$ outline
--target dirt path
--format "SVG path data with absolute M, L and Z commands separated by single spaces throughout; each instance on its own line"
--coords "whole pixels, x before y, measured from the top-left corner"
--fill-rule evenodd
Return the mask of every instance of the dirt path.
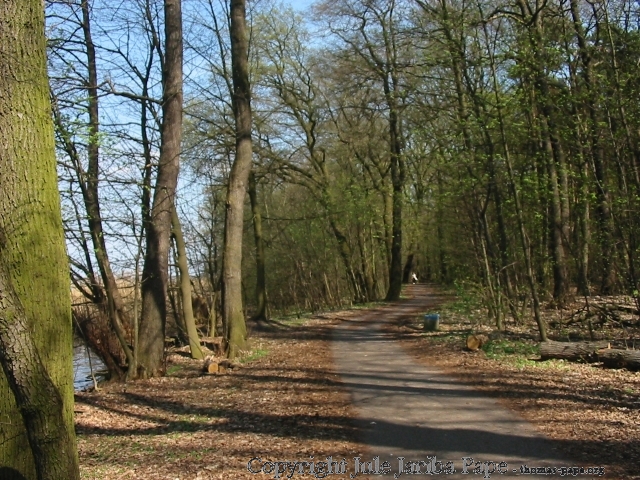
M 506 462 L 509 470 L 503 475 L 468 468 L 464 478 L 501 478 L 523 465 L 573 466 L 552 448 L 560 443 L 571 458 L 606 466 L 608 479 L 633 479 L 640 461 L 640 396 L 640 375 L 618 371 L 596 371 L 589 364 L 553 370 L 510 368 L 479 354 L 464 353 L 457 343 L 437 344 L 402 322 L 428 310 L 436 296 L 420 285 L 406 290 L 414 298 L 376 309 L 329 312 L 305 318 L 293 318 L 270 332 L 252 332 L 252 350 L 241 366 L 223 375 L 201 375 L 201 363 L 174 353 L 167 357 L 167 377 L 126 384 L 104 385 L 100 391 L 76 395 L 76 426 L 83 480 L 257 480 L 288 477 L 272 470 L 279 461 L 315 463 L 316 469 L 329 456 L 346 466 L 344 474 L 311 474 L 308 467 L 291 478 L 326 478 L 345 480 L 355 473 L 356 459 L 366 463 L 378 455 L 381 466 L 387 460 L 392 474 L 398 473 L 399 458 L 426 462 L 429 455 L 441 462 L 453 461 L 458 474 L 442 478 L 462 478 L 463 456 L 468 455 L 490 470 L 493 466 L 485 462 Z M 503 405 L 508 405 L 556 439 L 551 445 Z M 419 465 L 421 473 L 436 472 L 438 466 Z M 358 480 L 386 478 L 375 474 L 359 474 Z M 436 363 L 447 369 L 456 378 L 451 378 L 432 366 Z M 578 475 L 574 478 L 596 478 L 589 475 Z
M 420 473 L 437 473 L 441 468 L 444 473 L 454 468 L 456 473 L 445 478 L 467 478 L 474 473 L 484 478 L 514 476 L 521 473 L 521 465 L 540 467 L 574 466 L 550 442 L 535 431 L 530 424 L 479 391 L 443 373 L 437 368 L 419 364 L 405 352 L 401 345 L 383 333 L 380 326 L 404 316 L 414 316 L 428 307 L 429 298 L 425 287 L 417 286 L 411 289 L 412 299 L 364 313 L 360 318 L 352 318 L 335 328 L 332 349 L 337 370 L 350 393 L 356 409 L 364 443 L 370 446 L 370 457 L 363 457 L 361 462 L 370 461 L 378 455 L 380 462 L 389 461 L 388 475 L 377 475 L 371 478 L 392 478 L 404 469 L 419 468 Z M 423 461 L 423 464 L 409 464 L 410 460 Z M 434 456 L 441 464 L 435 464 Z

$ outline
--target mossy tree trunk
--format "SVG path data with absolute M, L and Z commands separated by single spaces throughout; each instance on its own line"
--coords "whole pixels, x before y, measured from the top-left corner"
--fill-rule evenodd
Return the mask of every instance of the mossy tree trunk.
M 73 419 L 72 337 L 68 266 L 64 243 L 57 180 L 53 133 L 45 57 L 44 16 L 42 2 L 35 0 L 0 2 L 0 183 L 0 300 L 0 362 L 3 368 L 0 374 L 0 466 L 20 472 L 26 479 L 79 479 Z

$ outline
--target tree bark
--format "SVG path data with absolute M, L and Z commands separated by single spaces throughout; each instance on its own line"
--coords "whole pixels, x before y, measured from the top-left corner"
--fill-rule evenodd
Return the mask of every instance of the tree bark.
M 163 116 L 160 155 L 152 208 L 146 230 L 147 245 L 142 278 L 142 315 L 140 320 L 138 354 L 139 374 L 145 378 L 163 375 L 164 344 L 167 309 L 166 303 L 168 280 L 168 259 L 170 243 L 171 221 L 179 170 L 179 161 L 182 131 L 182 114 L 183 92 L 182 62 L 183 56 L 182 27 L 181 0 L 164 0 L 165 26 L 165 61 L 163 69 Z
M 243 309 L 241 275 L 244 201 L 252 160 L 252 143 L 251 132 L 252 128 L 251 99 L 248 66 L 248 34 L 246 24 L 246 0 L 230 0 L 230 31 L 232 58 L 233 108 L 236 126 L 236 154 L 230 173 L 226 205 L 223 280 L 223 320 L 226 330 L 227 354 L 230 359 L 235 358 L 246 343 L 246 326 Z
M 386 297 L 387 301 L 398 300 L 401 292 L 403 267 L 402 262 L 402 237 L 403 233 L 402 222 L 403 201 L 405 179 L 406 175 L 399 121 L 398 108 L 396 104 L 397 93 L 397 80 L 391 82 L 393 86 L 385 78 L 385 93 L 389 110 L 389 122 L 392 190 L 392 229 L 391 256 L 389 268 L 389 287 Z
M 4 256 L 4 248 L 0 244 L 0 363 L 15 399 L 17 407 L 21 414 L 35 465 L 38 480 L 79 479 L 79 469 L 73 429 L 65 419 L 65 407 L 61 393 L 51 379 L 39 354 L 22 305 L 13 288 Z M 4 234 L 0 230 L 0 238 Z
M 133 353 L 126 337 L 126 326 L 130 322 L 125 311 L 122 297 L 112 270 L 106 246 L 99 199 L 99 111 L 96 55 L 91 33 L 89 0 L 84 0 L 81 5 L 83 21 L 82 26 L 87 56 L 87 108 L 89 119 L 89 136 L 87 146 L 88 167 L 85 173 L 79 154 L 56 106 L 54 106 L 54 117 L 66 151 L 75 169 L 87 214 L 87 221 L 93 245 L 93 250 L 100 272 L 106 295 L 106 310 L 115 333 L 129 365 L 129 373 L 135 372 Z M 118 365 L 112 364 L 108 372 L 119 377 L 123 374 Z
M 551 192 L 551 221 L 550 236 L 553 259 L 553 266 L 554 286 L 553 297 L 556 303 L 560 306 L 564 304 L 568 289 L 568 273 L 566 263 L 566 258 L 563 235 L 565 222 L 562 205 L 558 174 L 553 152 L 552 141 L 547 126 L 545 129 L 545 137 L 544 141 L 547 154 L 547 170 L 549 177 L 549 184 Z
M 263 322 L 267 320 L 266 307 L 267 307 L 266 286 L 265 261 L 264 245 L 262 229 L 262 218 L 258 202 L 257 191 L 257 186 L 254 172 L 252 171 L 249 177 L 249 194 L 252 212 L 254 232 L 254 237 L 256 253 L 256 311 L 254 317 L 255 321 Z
M 57 180 L 53 133 L 45 57 L 44 16 L 42 2 L 35 0 L 0 2 L 0 220 L 0 232 L 5 232 L 0 247 L 0 353 L 3 371 L 0 375 L 0 464 L 6 469 L 17 471 L 27 479 L 79 479 L 73 420 L 72 336 L 69 288 L 69 272 L 64 245 Z
M 172 213 L 172 231 L 175 241 L 177 256 L 177 261 L 180 278 L 179 279 L 183 318 L 186 329 L 190 347 L 191 357 L 195 359 L 200 359 L 205 358 L 200 347 L 200 342 L 193 312 L 191 284 L 186 247 L 178 214 L 175 207 Z
M 587 342 L 568 342 L 546 341 L 540 343 L 540 354 L 542 360 L 555 359 L 563 359 L 571 361 L 580 361 L 593 362 L 598 360 L 597 355 L 597 351 L 604 348 L 608 348 L 609 343 L 605 341 Z
M 602 362 L 606 367 L 615 368 L 626 368 L 630 370 L 640 370 L 640 351 L 636 350 L 605 349 L 604 349 L 597 351 L 598 360 Z

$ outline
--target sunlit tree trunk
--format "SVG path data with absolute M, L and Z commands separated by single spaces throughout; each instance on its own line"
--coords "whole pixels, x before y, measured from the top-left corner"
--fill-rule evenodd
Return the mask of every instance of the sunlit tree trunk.
M 142 313 L 139 330 L 138 358 L 140 375 L 145 378 L 163 375 L 165 327 L 167 312 L 168 261 L 171 229 L 171 219 L 179 170 L 179 161 L 182 132 L 182 114 L 183 92 L 182 62 L 183 56 L 182 27 L 181 0 L 165 0 L 164 6 L 165 18 L 165 59 L 163 72 L 164 82 L 161 148 L 152 208 L 150 214 L 150 220 L 146 226 L 147 244 L 142 279 Z
M 251 136 L 252 122 L 250 99 L 251 95 L 248 68 L 248 34 L 246 24 L 246 0 L 230 0 L 230 27 L 232 59 L 233 108 L 236 125 L 236 155 L 230 172 L 226 208 L 223 277 L 223 321 L 225 325 L 228 354 L 229 358 L 235 358 L 246 343 L 247 332 L 243 309 L 242 292 L 242 249 L 244 201 L 247 189 L 247 184 L 252 162 L 252 140 Z
M 191 357 L 195 359 L 203 359 L 203 353 L 200 347 L 200 342 L 193 312 L 191 282 L 186 247 L 182 231 L 180 220 L 176 208 L 174 208 L 172 214 L 172 231 L 175 241 L 179 274 L 179 281 L 183 318 L 190 346 Z
M 0 463 L 3 467 L 15 469 L 28 479 L 79 479 L 78 462 L 73 425 L 72 330 L 71 325 L 68 264 L 64 244 L 57 180 L 52 121 L 46 67 L 43 6 L 39 0 L 0 2 L 0 329 Z

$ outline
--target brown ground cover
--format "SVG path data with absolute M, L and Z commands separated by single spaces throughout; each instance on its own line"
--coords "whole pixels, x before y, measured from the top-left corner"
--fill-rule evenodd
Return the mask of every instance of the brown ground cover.
M 491 348 L 474 352 L 465 351 L 465 338 L 470 333 L 490 333 L 493 327 L 479 318 L 440 308 L 452 299 L 432 291 L 434 300 L 430 306 L 432 311 L 443 311 L 439 331 L 431 333 L 422 332 L 419 318 L 402 318 L 388 328 L 389 333 L 399 340 L 418 361 L 437 366 L 493 396 L 533 424 L 538 430 L 557 441 L 567 456 L 581 465 L 605 466 L 607 479 L 640 479 L 640 372 L 607 369 L 598 364 L 584 364 L 553 360 L 540 362 L 535 351 L 536 331 L 532 324 L 518 325 L 508 324 L 509 334 L 492 342 L 496 352 Z M 551 328 L 549 334 L 559 340 L 570 338 L 576 339 L 590 336 L 587 326 L 576 324 L 566 327 L 572 312 L 582 309 L 583 305 L 578 301 L 563 311 L 552 309 L 544 311 L 545 320 L 558 328 Z M 637 327 L 613 325 L 609 322 L 592 332 L 596 338 L 605 338 L 630 345 L 639 344 Z M 505 354 L 500 348 L 517 346 L 524 353 Z M 477 312 L 482 318 L 483 312 Z
M 83 479 L 227 479 L 270 478 L 274 475 L 252 475 L 246 468 L 248 460 L 259 456 L 263 461 L 322 459 L 331 454 L 336 459 L 367 455 L 367 447 L 357 442 L 358 433 L 351 420 L 355 416 L 348 397 L 333 370 L 329 345 L 331 325 L 344 319 L 360 316 L 362 312 L 352 310 L 321 315 L 268 333 L 253 333 L 252 353 L 241 367 L 223 375 L 201 376 L 200 364 L 175 354 L 168 357 L 168 377 L 124 385 L 108 385 L 97 392 L 77 394 L 76 418 Z M 535 354 L 502 354 L 490 351 L 464 352 L 463 345 L 467 332 L 488 332 L 492 328 L 476 318 L 444 309 L 438 304 L 448 299 L 434 293 L 425 305 L 425 312 L 431 308 L 442 312 L 442 324 L 439 332 L 425 333 L 420 329 L 420 315 L 406 316 L 387 328 L 419 361 L 437 365 L 492 395 L 534 424 L 541 432 L 558 441 L 569 457 L 582 465 L 605 465 L 608 479 L 640 479 L 640 374 L 623 370 L 609 370 L 598 366 L 555 361 L 535 362 Z M 508 326 L 517 344 L 535 346 L 530 325 Z M 548 321 L 559 312 L 548 311 Z
M 175 355 L 169 356 L 167 377 L 132 383 L 107 385 L 98 392 L 81 393 L 76 396 L 76 418 L 82 479 L 135 479 L 257 479 L 274 477 L 263 474 L 253 475 L 247 469 L 247 462 L 256 456 L 266 461 L 325 459 L 326 455 L 350 460 L 365 448 L 353 440 L 357 435 L 350 419 L 352 415 L 348 394 L 343 391 L 333 371 L 328 333 L 333 320 L 315 319 L 306 325 L 294 325 L 269 333 L 253 334 L 252 355 L 240 367 L 226 374 L 205 376 L 200 374 L 200 363 Z

